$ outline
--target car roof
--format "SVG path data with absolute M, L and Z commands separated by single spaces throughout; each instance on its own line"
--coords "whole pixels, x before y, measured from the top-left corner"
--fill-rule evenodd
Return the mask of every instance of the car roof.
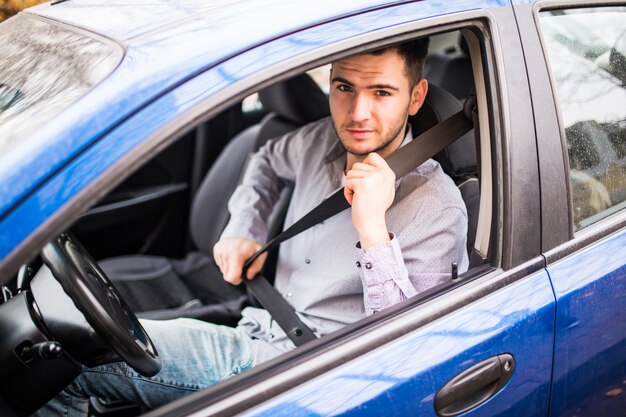
M 297 2 L 286 0 L 157 0 L 146 3 L 138 2 L 89 0 L 66 0 L 68 1 L 45 3 L 28 9 L 28 13 L 33 13 L 91 31 L 127 44 L 132 44 L 142 38 L 157 37 L 161 34 L 175 28 L 185 28 L 191 21 L 200 20 L 206 23 L 214 23 L 214 28 L 231 34 L 231 38 L 242 37 L 252 40 L 264 36 L 244 24 L 252 22 L 258 24 L 263 19 L 273 20 L 274 26 L 278 32 L 299 27 L 312 25 L 347 14 L 357 13 L 369 9 L 401 3 L 401 1 L 369 0 L 352 0 L 348 2 L 321 0 L 314 2 Z
M 22 138 L 17 146 L 0 155 L 0 221 L 43 182 L 60 169 L 70 160 L 130 114 L 188 79 L 230 57 L 284 35 L 347 15 L 400 3 L 396 1 L 372 0 L 297 2 L 286 0 L 155 0 L 148 3 L 137 2 L 90 0 L 68 0 L 57 4 L 46 3 L 28 9 L 20 15 L 49 21 L 96 38 L 104 39 L 123 48 L 124 56 L 117 69 L 76 102 L 28 138 Z

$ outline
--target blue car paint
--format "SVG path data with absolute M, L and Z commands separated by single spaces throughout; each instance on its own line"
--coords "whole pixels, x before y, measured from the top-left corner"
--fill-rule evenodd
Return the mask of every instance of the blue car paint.
M 547 416 L 548 409 L 555 310 L 554 294 L 546 272 L 542 271 L 511 285 L 424 327 L 305 383 L 242 415 L 249 417 L 338 415 L 379 416 L 434 416 L 433 399 L 437 391 L 450 379 L 474 364 L 501 353 L 511 353 L 515 358 L 516 368 L 507 388 L 467 415 L 479 416 Z
M 312 3 L 281 2 L 275 8 L 259 3 L 242 2 L 248 7 L 236 6 L 216 9 L 199 17 L 188 16 L 183 25 L 168 26 L 171 20 L 166 19 L 161 30 L 155 30 L 153 21 L 161 18 L 160 8 L 156 13 L 148 6 L 118 7 L 136 19 L 136 27 L 145 27 L 149 31 L 142 36 L 126 40 L 114 24 L 111 35 L 120 37 L 127 51 L 125 58 L 116 71 L 97 87 L 18 148 L 0 166 L 0 184 L 12 184 L 11 188 L 0 186 L 0 220 L 24 197 L 77 154 L 137 110 L 175 86 L 231 56 L 301 28 L 312 26 L 355 10 L 362 10 L 387 3 L 364 0 L 358 4 L 339 2 Z M 61 18 L 67 8 L 68 14 L 63 21 L 94 29 L 108 36 L 106 17 L 116 19 L 119 12 L 108 14 L 103 6 L 103 19 L 90 15 L 78 0 L 53 6 L 45 5 L 30 9 L 46 17 Z M 477 8 L 501 5 L 501 1 L 487 1 L 465 0 L 451 6 L 440 2 L 420 2 L 380 10 L 383 14 L 390 10 L 406 10 L 408 17 L 416 18 Z M 401 22 L 403 15 L 397 11 L 398 22 L 376 21 L 376 13 L 355 16 L 346 20 L 355 25 L 353 33 L 362 32 L 364 27 L 374 29 Z M 330 24 L 328 35 L 331 39 L 340 39 L 343 33 L 333 33 L 334 26 Z M 254 32 L 241 37 L 241 28 L 254 27 Z M 107 7 L 116 8 L 115 4 Z
M 548 267 L 557 298 L 556 339 L 554 366 L 554 383 L 551 405 L 551 416 L 570 415 L 617 416 L 626 414 L 626 315 L 626 264 L 626 230 L 622 230 Z
M 436 390 L 450 378 L 475 363 L 499 353 L 498 346 L 505 344 L 518 359 L 518 368 L 509 388 L 470 415 L 547 415 L 548 390 L 554 319 L 554 304 L 545 275 L 541 273 L 502 290 L 447 317 L 372 352 L 276 398 L 247 415 L 317 415 L 327 399 L 341 390 L 343 403 L 337 406 L 338 414 L 381 415 L 381 410 L 389 410 L 389 415 L 435 415 L 429 403 Z M 28 196 L 0 221 L 0 255 L 1 259 L 72 197 L 89 186 L 100 174 L 156 131 L 200 102 L 237 81 L 288 58 L 325 44 L 360 33 L 363 25 L 371 25 L 373 30 L 430 14 L 433 9 L 418 9 L 424 5 L 411 4 L 413 13 L 409 13 L 406 5 L 330 23 L 268 43 L 223 63 L 165 95 L 118 126 L 125 117 L 192 72 L 191 67 L 204 68 L 200 55 L 179 74 L 169 68 L 141 82 L 134 78 L 125 79 L 129 72 L 142 71 L 155 64 L 146 54 L 163 46 L 185 38 L 181 31 L 179 37 L 143 40 L 142 47 L 129 46 L 125 61 L 115 73 L 37 137 L 43 156 L 20 173 L 27 178 L 17 184 L 20 193 L 15 200 Z M 548 268 L 558 297 L 556 325 L 554 384 L 551 403 L 551 416 L 581 412 L 591 415 L 615 415 L 624 409 L 625 394 L 607 395 L 622 388 L 626 373 L 626 362 L 612 363 L 626 348 L 622 330 L 625 324 L 626 272 L 622 262 L 626 257 L 626 232 L 621 232 Z M 426 351 L 446 356 L 447 361 L 432 368 L 432 357 L 422 356 Z M 605 400 L 593 403 L 607 404 L 603 410 L 585 408 L 590 398 Z M 8 183 L 16 178 L 0 174 L 0 182 Z M 426 2 L 431 7 L 453 7 L 437 2 Z M 128 97 L 119 97 L 123 88 L 128 88 Z M 106 136 L 101 137 L 110 127 L 117 127 Z M 413 393 L 430 393 L 415 399 Z M 2 200 L 1 210 L 11 206 Z M 488 2 L 468 2 L 476 6 Z M 499 318 L 492 312 L 503 311 Z M 39 184 L 50 175 L 49 181 Z
M 232 35 L 241 35 L 242 28 L 262 26 L 270 22 L 275 26 L 274 30 L 283 31 L 292 28 L 303 28 L 346 15 L 363 12 L 369 9 L 403 3 L 397 0 L 352 0 L 348 2 L 336 2 L 329 0 L 322 0 L 315 2 L 287 2 L 283 0 L 240 0 L 227 2 L 211 0 L 187 0 L 183 3 L 171 0 L 158 0 L 146 2 L 109 1 L 104 4 L 98 0 L 74 0 L 67 3 L 52 6 L 48 3 L 29 9 L 53 19 L 80 26 L 96 33 L 101 33 L 122 42 L 130 43 L 139 36 L 149 37 L 154 33 L 160 33 L 169 26 L 183 28 L 195 20 L 213 23 L 211 29 L 219 33 L 223 27 L 230 31 Z M 238 36 L 250 40 L 258 39 L 263 33 L 246 32 L 246 36 Z M 229 38 L 227 42 L 218 38 L 219 42 L 227 45 L 237 39 Z M 99 7 L 100 13 L 93 13 L 93 6 Z
M 14 150 L 0 166 L 0 184 L 12 184 L 11 188 L 0 186 L 0 220 L 22 198 L 79 152 L 131 114 L 171 88 L 229 57 L 278 37 L 341 15 L 379 5 L 384 6 L 385 2 L 365 0 L 360 3 L 326 2 L 318 3 L 275 2 L 274 7 L 268 7 L 266 2 L 240 2 L 227 7 L 215 7 L 208 13 L 202 13 L 204 7 L 198 6 L 198 13 L 193 14 L 193 4 L 189 4 L 182 24 L 173 24 L 184 16 L 174 13 L 171 18 L 163 18 L 163 14 L 176 6 L 177 2 L 160 1 L 155 8 L 141 4 L 129 5 L 114 4 L 103 7 L 102 2 L 97 2 L 100 12 L 96 15 L 86 11 L 85 5 L 95 4 L 95 1 L 74 1 L 51 6 L 47 4 L 30 9 L 28 13 L 34 13 L 79 26 L 114 39 L 127 49 L 126 57 L 116 71 L 90 93 Z M 241 28 L 255 27 L 248 36 L 241 36 Z M 126 28 L 124 33 L 118 22 L 127 22 L 137 29 Z
M 198 38 L 192 27 L 174 28 L 139 42 L 136 47 L 129 47 L 123 61 L 113 74 L 32 138 L 25 142 L 29 160 L 11 164 L 11 169 L 3 169 L 0 163 L 0 184 L 11 184 L 10 192 L 0 198 L 0 259 L 4 258 L 25 238 L 72 197 L 128 151 L 171 120 L 222 89 L 265 68 L 318 47 L 362 34 L 364 27 L 371 31 L 456 11 L 485 8 L 491 5 L 500 6 L 501 2 L 470 0 L 454 3 L 454 8 L 439 2 L 418 2 L 382 9 L 317 26 L 265 44 L 227 60 L 160 98 L 145 111 L 155 113 L 127 134 L 125 123 L 118 129 L 102 137 L 108 131 L 155 97 L 155 93 L 187 76 L 219 58 L 244 47 L 236 45 L 222 46 L 219 53 L 207 51 L 202 61 L 199 53 L 180 55 L 176 50 L 187 51 L 179 46 Z M 209 25 L 204 30 L 221 36 L 225 33 L 233 34 L 233 27 L 216 28 Z M 138 114 L 125 122 L 130 124 L 135 117 L 145 117 Z M 193 63 L 182 64 L 188 56 Z M 156 61 L 148 58 L 157 56 Z

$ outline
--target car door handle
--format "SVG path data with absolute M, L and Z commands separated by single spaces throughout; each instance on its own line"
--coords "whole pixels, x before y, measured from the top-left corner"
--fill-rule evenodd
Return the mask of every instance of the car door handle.
M 439 417 L 451 417 L 464 413 L 488 400 L 501 390 L 512 377 L 515 367 L 515 361 L 511 354 L 506 353 L 495 356 L 476 364 L 453 378 L 439 389 L 435 397 L 435 411 Z

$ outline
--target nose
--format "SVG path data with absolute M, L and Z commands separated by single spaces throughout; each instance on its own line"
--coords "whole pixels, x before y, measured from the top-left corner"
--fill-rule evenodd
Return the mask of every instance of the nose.
M 354 121 L 358 122 L 366 120 L 371 117 L 371 104 L 369 99 L 366 94 L 356 94 L 354 98 L 352 109 L 352 117 Z

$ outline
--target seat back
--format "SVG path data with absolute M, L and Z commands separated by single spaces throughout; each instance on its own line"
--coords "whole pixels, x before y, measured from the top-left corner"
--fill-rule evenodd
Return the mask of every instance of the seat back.
M 264 108 L 270 111 L 259 124 L 249 127 L 231 139 L 212 166 L 199 187 L 193 201 L 190 216 L 190 231 L 193 241 L 200 251 L 211 257 L 213 248 L 229 220 L 228 201 L 238 185 L 250 155 L 257 150 L 270 139 L 284 134 L 305 124 L 326 116 L 330 113 L 326 96 L 316 83 L 306 74 L 300 74 L 290 79 L 274 84 L 259 92 L 259 98 Z M 284 203 L 275 208 L 275 212 L 284 210 Z M 281 218 L 278 214 L 275 218 Z
M 434 53 L 429 55 L 424 68 L 424 77 L 429 80 L 429 84 L 434 84 L 444 89 L 463 102 L 468 96 L 474 87 L 474 83 L 472 67 L 467 44 L 463 36 L 459 34 L 458 45 L 456 48 L 439 53 Z
M 476 146 L 473 129 L 445 148 L 434 157 L 441 165 L 443 170 L 452 178 L 459 189 L 467 209 L 468 221 L 467 250 L 471 253 L 475 241 L 479 207 L 479 186 L 477 168 Z M 430 84 L 427 96 L 423 105 L 415 116 L 409 117 L 415 137 L 437 124 L 462 110 L 463 104 L 451 94 L 435 85 Z

